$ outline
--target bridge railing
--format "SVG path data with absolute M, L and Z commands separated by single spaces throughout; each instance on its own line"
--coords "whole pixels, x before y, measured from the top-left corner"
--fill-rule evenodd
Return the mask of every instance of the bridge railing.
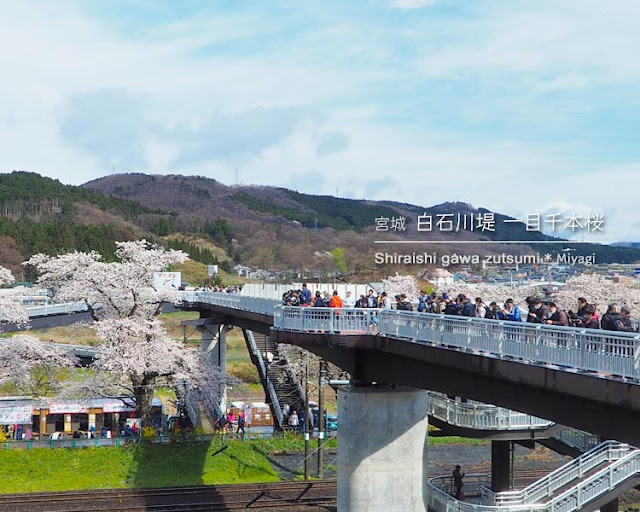
M 219 306 L 248 311 L 273 316 L 275 307 L 282 303 L 278 300 L 243 296 L 227 293 L 203 291 L 181 291 L 183 301 L 190 303 L 201 302 Z
M 591 471 L 604 464 L 621 459 L 633 451 L 631 446 L 613 441 L 606 441 L 564 465 L 523 489 L 518 491 L 506 491 L 493 494 L 490 498 L 494 505 L 521 505 L 531 503 L 538 503 L 546 501 L 556 492 L 572 482 L 580 480 Z
M 409 339 L 416 342 L 422 342 L 488 353 L 501 357 L 507 357 L 529 361 L 610 374 L 637 379 L 640 375 L 640 335 L 635 333 L 612 332 L 565 327 L 471 318 L 464 318 L 400 311 L 384 310 L 379 313 L 379 334 Z
M 39 306 L 28 306 L 24 308 L 29 317 L 38 317 L 52 315 L 70 314 L 73 313 L 83 312 L 88 310 L 87 305 L 83 302 L 76 302 L 72 303 L 50 304 Z
M 439 393 L 429 391 L 428 414 L 448 423 L 460 427 L 481 430 L 530 430 L 534 429 L 541 430 L 551 427 L 554 423 L 537 417 L 491 405 L 477 402 L 458 402 Z
M 592 434 L 573 428 L 566 428 L 558 433 L 553 437 L 569 446 L 575 448 L 581 452 L 586 452 L 601 443 L 601 440 L 599 436 Z
M 278 306 L 276 310 L 274 326 L 281 329 L 308 332 L 326 332 L 346 334 L 359 334 L 370 332 L 377 323 L 379 310 L 375 309 L 297 307 L 286 307 Z
M 447 316 L 395 310 L 318 308 L 281 306 L 278 300 L 249 297 L 222 293 L 201 291 L 197 292 L 183 292 L 187 302 L 202 302 L 274 316 L 274 325 L 276 329 L 306 332 L 324 332 L 348 334 L 377 333 L 381 335 L 403 338 L 413 341 L 487 353 L 499 357 L 508 357 L 535 363 L 549 364 L 569 368 L 610 374 L 633 379 L 640 379 L 640 334 L 634 333 L 614 332 L 537 324 Z

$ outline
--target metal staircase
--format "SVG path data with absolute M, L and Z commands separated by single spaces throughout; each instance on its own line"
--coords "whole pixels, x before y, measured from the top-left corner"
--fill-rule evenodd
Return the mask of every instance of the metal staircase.
M 473 475 L 474 486 L 465 487 L 465 492 L 471 491 L 473 487 L 479 490 L 480 502 L 461 502 L 450 496 L 451 476 L 439 477 L 430 480 L 429 507 L 436 512 L 468 512 L 481 509 L 485 512 L 529 511 L 552 512 L 560 512 L 593 511 L 608 503 L 637 484 L 640 479 L 640 451 L 624 444 L 613 441 L 606 441 L 529 486 L 519 491 L 510 491 L 494 493 L 481 482 L 483 475 Z M 487 474 L 485 480 L 488 485 L 490 478 Z
M 243 329 L 244 336 L 252 361 L 256 366 L 265 392 L 266 400 L 270 407 L 278 428 L 287 429 L 287 419 L 282 412 L 287 404 L 290 411 L 302 411 L 304 407 L 304 393 L 294 373 L 289 360 L 282 350 L 266 335 Z M 274 355 L 270 364 L 265 360 L 268 353 Z

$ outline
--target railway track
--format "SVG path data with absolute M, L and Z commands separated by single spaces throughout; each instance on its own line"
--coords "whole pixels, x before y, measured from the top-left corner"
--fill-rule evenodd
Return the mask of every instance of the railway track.
M 200 511 L 225 511 L 245 509 L 263 510 L 270 509 L 280 510 L 292 507 L 335 505 L 337 500 L 336 480 L 266 484 L 227 485 L 172 488 L 119 490 L 11 495 L 0 497 L 0 512 L 24 512 L 36 510 L 43 512 L 103 512 L 107 510 L 183 512 Z
M 334 506 L 337 501 L 337 484 L 334 479 L 308 482 L 291 482 L 268 484 L 249 484 L 143 489 L 102 490 L 81 492 L 44 493 L 0 496 L 0 512 L 24 512 L 36 510 L 43 512 L 103 512 L 108 510 L 182 512 L 211 511 L 229 511 L 245 509 L 266 510 L 280 510 L 296 507 L 301 510 L 305 507 L 318 506 Z M 550 472 L 549 470 L 518 470 L 515 474 L 514 482 L 516 488 L 521 488 L 541 478 Z

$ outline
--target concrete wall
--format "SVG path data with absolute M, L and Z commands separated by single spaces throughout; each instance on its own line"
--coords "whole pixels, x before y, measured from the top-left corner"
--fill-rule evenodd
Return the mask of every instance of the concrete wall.
M 427 421 L 427 391 L 408 388 L 382 387 L 353 387 L 338 391 L 338 416 L 340 420 L 340 440 L 338 448 L 338 512 L 425 512 L 427 508 L 426 479 Z

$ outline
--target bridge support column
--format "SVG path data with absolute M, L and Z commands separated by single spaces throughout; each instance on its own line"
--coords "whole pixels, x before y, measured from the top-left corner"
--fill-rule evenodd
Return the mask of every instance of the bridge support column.
M 427 406 L 428 396 L 426 391 L 409 388 L 399 388 L 366 386 L 341 389 L 338 393 L 338 415 L 340 423 L 340 440 L 338 450 L 338 512 L 373 512 L 380 511 L 425 512 L 427 508 L 426 471 L 427 427 Z
M 509 490 L 511 481 L 511 441 L 491 441 L 491 487 L 494 492 L 500 492 Z
M 618 497 L 600 508 L 600 512 L 618 512 L 619 508 L 619 502 Z
M 200 327 L 201 335 L 201 351 L 208 356 L 212 364 L 219 367 L 222 376 L 226 375 L 227 355 L 226 334 L 227 330 L 225 325 L 213 322 L 207 322 Z M 223 413 L 226 409 L 226 384 L 220 383 L 216 394 Z

